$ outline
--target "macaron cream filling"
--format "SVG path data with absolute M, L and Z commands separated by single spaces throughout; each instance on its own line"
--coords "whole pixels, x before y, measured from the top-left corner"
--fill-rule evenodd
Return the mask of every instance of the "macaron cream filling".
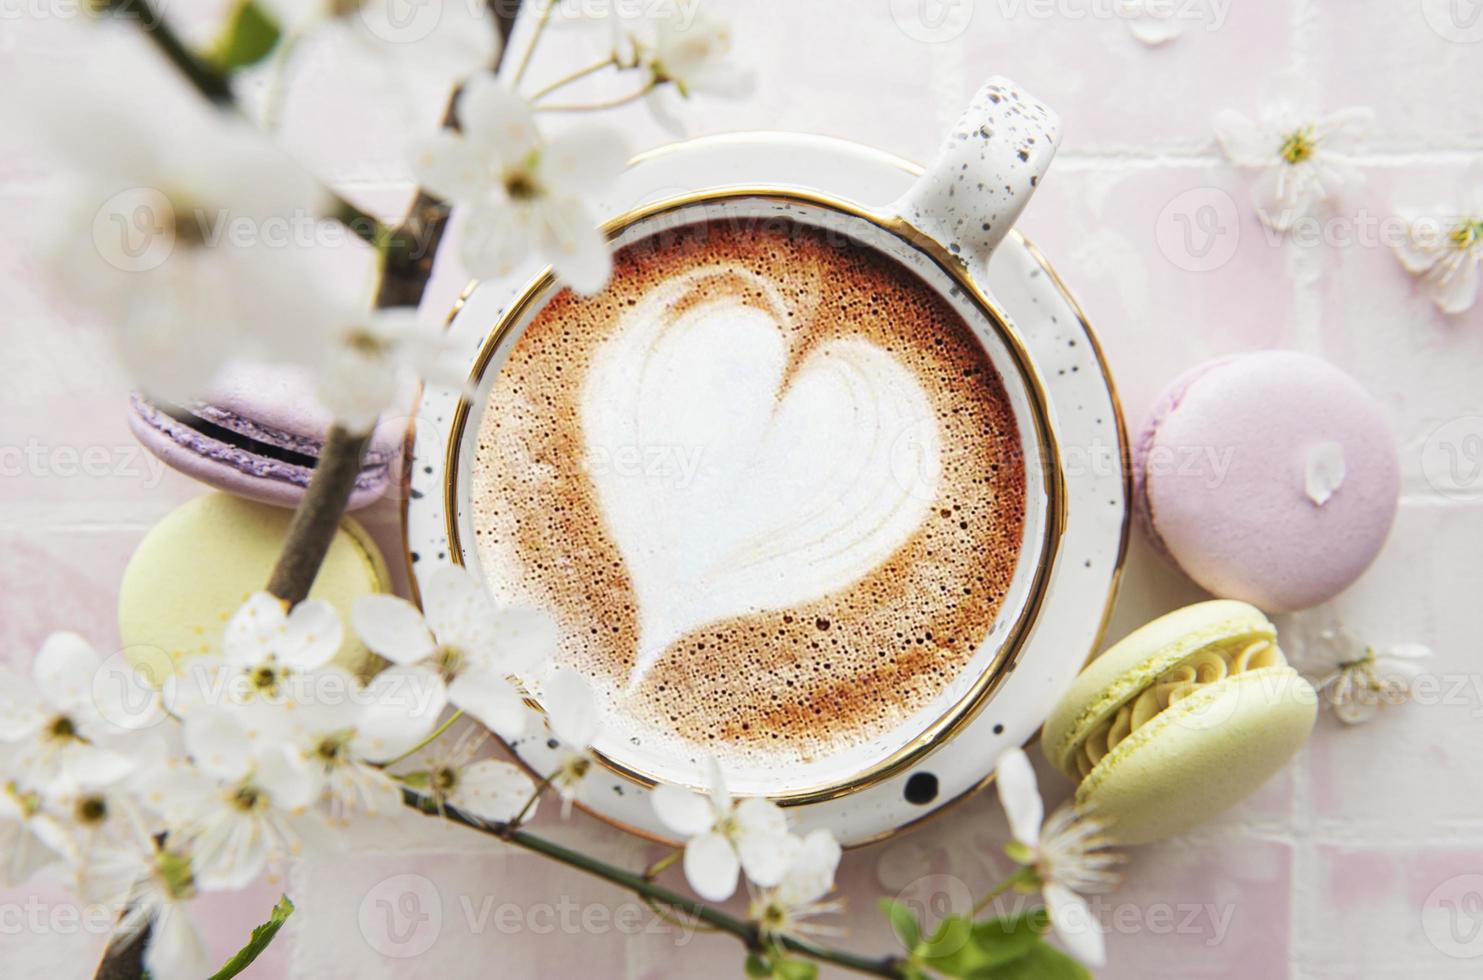
M 1273 638 L 1248 638 L 1229 646 L 1204 648 L 1172 667 L 1118 708 L 1112 717 L 1098 725 L 1075 751 L 1075 763 L 1080 776 L 1085 778 L 1100 761 L 1130 735 L 1168 708 L 1202 688 L 1219 682 L 1230 676 L 1263 668 L 1287 666 L 1286 660 Z

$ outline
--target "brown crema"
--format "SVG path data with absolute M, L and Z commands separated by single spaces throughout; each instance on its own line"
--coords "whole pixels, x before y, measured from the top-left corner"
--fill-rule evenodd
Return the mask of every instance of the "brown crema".
M 737 218 L 692 224 L 647 237 L 616 252 L 611 282 L 589 299 L 563 289 L 538 312 L 501 367 L 482 418 L 472 470 L 473 523 L 480 562 L 502 598 L 550 608 L 562 626 L 561 662 L 589 676 L 634 727 L 668 733 L 725 761 L 758 764 L 812 759 L 883 734 L 937 697 L 969 662 L 994 625 L 1016 567 L 1025 521 L 1025 466 L 1013 411 L 1000 378 L 972 329 L 943 297 L 894 259 L 840 235 L 784 219 Z M 853 584 L 821 599 L 708 623 L 671 644 L 633 690 L 627 688 L 638 645 L 637 597 L 586 467 L 581 407 L 584 378 L 598 348 L 651 288 L 709 266 L 718 273 L 695 278 L 696 303 L 721 290 L 735 301 L 771 310 L 780 296 L 787 309 L 779 323 L 789 353 L 781 400 L 797 366 L 819 346 L 841 338 L 864 341 L 891 355 L 919 381 L 940 429 L 941 467 L 936 496 L 922 524 L 887 560 Z M 725 274 L 729 267 L 763 278 L 773 289 L 760 291 L 751 275 Z

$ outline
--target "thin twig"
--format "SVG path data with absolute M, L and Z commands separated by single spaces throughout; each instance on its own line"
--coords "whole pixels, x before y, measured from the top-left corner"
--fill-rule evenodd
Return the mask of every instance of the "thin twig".
M 621 66 L 616 54 L 610 54 L 607 58 L 557 79 L 528 96 L 528 101 L 533 104 L 548 95 L 567 85 L 612 66 Z
M 454 711 L 451 715 L 432 732 L 409 749 L 390 760 L 378 764 L 380 768 L 386 769 L 403 761 L 430 745 L 448 731 L 454 723 L 463 716 L 462 708 Z
M 629 871 L 520 829 L 510 829 L 504 824 L 484 821 L 445 803 L 441 808 L 433 798 L 404 788 L 403 795 L 407 805 L 430 816 L 436 816 L 488 835 L 495 836 L 512 844 L 607 881 L 640 896 L 668 906 L 720 931 L 733 935 L 752 951 L 762 951 L 765 945 L 755 925 L 702 902 L 658 885 L 641 874 Z M 777 943 L 785 949 L 802 956 L 866 975 L 893 978 L 903 977 L 899 959 L 892 957 L 865 957 L 842 950 L 819 946 L 784 935 Z
M 538 0 L 543 4 L 530 39 L 512 76 L 511 87 L 515 88 L 523 78 L 532 58 L 537 45 L 549 21 L 555 4 L 555 0 Z
M 223 110 L 238 111 L 240 107 L 226 75 L 194 53 L 164 19 L 151 0 L 97 0 L 99 13 L 137 20 L 143 32 L 165 57 L 205 99 Z M 325 188 L 332 202 L 329 217 L 339 221 L 358 237 L 373 245 L 379 245 L 388 240 L 393 232 L 374 217 L 347 200 Z
M 641 88 L 633 93 L 610 100 L 591 103 L 551 105 L 535 105 L 536 112 L 583 112 L 604 110 L 618 107 L 638 101 L 656 88 L 659 84 L 658 80 L 652 79 Z

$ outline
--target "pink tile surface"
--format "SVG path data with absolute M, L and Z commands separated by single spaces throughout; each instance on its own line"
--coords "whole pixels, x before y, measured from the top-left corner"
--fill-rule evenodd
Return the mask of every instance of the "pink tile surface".
M 1483 503 L 1447 495 L 1446 450 L 1465 465 L 1470 433 L 1483 440 L 1483 305 L 1460 317 L 1439 317 L 1375 234 L 1395 206 L 1447 202 L 1483 155 L 1483 27 L 1449 19 L 1473 0 L 1294 0 L 1293 4 L 1192 2 L 1182 36 L 1159 48 L 1144 47 L 1094 0 L 706 2 L 735 23 L 737 46 L 758 74 L 757 92 L 745 102 L 697 100 L 678 109 L 692 133 L 771 128 L 836 134 L 921 160 L 982 75 L 1008 73 L 1059 108 L 1067 121 L 1065 151 L 1023 224 L 1064 275 L 1104 340 L 1132 426 L 1175 373 L 1216 354 L 1277 346 L 1317 351 L 1357 376 L 1381 401 L 1402 448 L 1406 498 L 1392 540 L 1370 573 L 1331 606 L 1282 624 L 1295 653 L 1316 626 L 1338 617 L 1375 642 L 1419 641 L 1433 647 L 1434 700 L 1392 710 L 1366 728 L 1344 729 L 1326 716 L 1300 759 L 1254 798 L 1185 839 L 1137 852 L 1124 885 L 1098 908 L 1111 933 L 1108 978 L 1475 978 L 1483 967 L 1482 691 L 1476 634 Z M 41 282 L 38 259 L 67 182 L 17 119 L 18 98 L 41 72 L 91 71 L 79 45 L 97 34 L 73 17 L 0 19 L 0 327 L 8 382 L 0 392 L 0 636 L 7 660 L 22 664 L 50 629 L 77 628 L 105 649 L 116 642 L 115 589 L 126 558 L 148 526 L 198 488 L 137 458 L 121 415 L 127 389 L 100 332 Z M 347 835 L 348 852 L 295 866 L 289 879 L 202 904 L 213 953 L 225 957 L 286 888 L 301 907 L 288 932 L 249 977 L 609 976 L 631 978 L 739 975 L 740 954 L 729 940 L 659 930 L 627 896 L 565 870 L 414 818 L 368 824 Z M 1371 104 L 1378 122 L 1361 158 L 1368 183 L 1344 197 L 1320 231 L 1353 239 L 1345 246 L 1276 241 L 1251 217 L 1248 180 L 1216 155 L 1209 121 L 1223 107 L 1253 114 L 1278 91 L 1327 107 Z M 408 192 L 405 143 L 440 110 L 438 92 L 389 92 L 375 68 L 333 43 L 306 53 L 280 119 L 290 149 L 359 202 L 392 215 Z M 1004 821 L 992 796 L 973 799 L 899 840 L 848 853 L 839 874 L 851 947 L 883 954 L 892 948 L 874 905 L 882 893 L 940 912 L 991 886 L 1006 867 Z M 61 882 L 41 880 L 0 894 L 0 911 L 43 915 L 0 941 L 0 975 L 86 975 L 103 937 L 56 924 L 72 913 Z M 1135 540 L 1110 638 L 1202 594 Z M 582 817 L 561 828 L 545 813 L 541 825 L 636 868 L 656 856 L 651 848 Z M 602 49 L 600 38 L 566 27 L 545 41 L 532 78 L 556 77 Z M 637 150 L 672 139 L 641 105 L 613 115 Z M 442 265 L 424 311 L 439 320 L 465 282 L 454 263 Z M 394 564 L 399 549 L 395 505 L 363 515 Z M 167 4 L 201 38 L 222 3 Z M 1070 786 L 1039 764 L 1047 794 L 1063 799 Z M 169 71 L 147 70 L 130 84 L 170 85 Z

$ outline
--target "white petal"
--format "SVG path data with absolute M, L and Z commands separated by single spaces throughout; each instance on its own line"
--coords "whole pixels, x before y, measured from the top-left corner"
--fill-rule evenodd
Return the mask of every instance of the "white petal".
M 831 831 L 820 828 L 804 837 L 786 874 L 779 886 L 779 895 L 787 906 L 795 907 L 818 901 L 831 890 L 843 850 Z
M 501 84 L 491 74 L 481 74 L 470 80 L 459 98 L 457 110 L 462 130 L 479 149 L 508 166 L 521 164 L 539 147 L 541 140 L 534 115 L 528 102 Z
M 1053 882 L 1046 884 L 1043 890 L 1053 927 L 1071 954 L 1083 964 L 1095 968 L 1105 964 L 1105 943 L 1101 928 L 1085 901 L 1069 889 Z
M 797 858 L 802 845 L 800 839 L 784 832 L 780 834 L 741 831 L 734 835 L 734 844 L 741 866 L 749 880 L 759 887 L 768 888 L 778 885 L 782 881 Z
M 571 130 L 554 137 L 541 152 L 539 166 L 540 183 L 565 195 L 590 194 L 605 190 L 624 168 L 629 155 L 627 143 L 620 131 L 609 127 L 591 126 Z
M 1428 291 L 1435 304 L 1442 312 L 1452 315 L 1464 313 L 1476 303 L 1480 282 L 1480 267 L 1483 263 L 1478 258 L 1464 257 L 1455 272 L 1439 282 L 1428 282 Z
M 423 597 L 424 611 L 427 624 L 441 643 L 463 645 L 470 634 L 479 635 L 486 631 L 488 623 L 493 619 L 494 605 L 484 586 L 465 568 L 455 565 L 444 565 L 429 576 Z
M 1001 755 L 996 767 L 996 781 L 999 798 L 1009 823 L 1012 835 L 1020 843 L 1034 848 L 1038 843 L 1044 815 L 1043 803 L 1039 794 L 1034 771 L 1026 754 L 1020 748 L 1010 748 Z
M 651 792 L 650 801 L 655 812 L 661 821 L 678 835 L 689 838 L 710 830 L 715 823 L 716 814 L 709 799 L 678 786 L 662 783 Z
M 167 903 L 162 905 L 152 924 L 149 945 L 146 950 L 144 962 L 153 980 L 196 980 L 211 973 L 212 967 L 204 943 L 181 904 Z
M 450 202 L 469 203 L 480 201 L 490 190 L 495 176 L 484 153 L 460 134 L 449 130 L 442 130 L 417 144 L 413 152 L 412 171 L 419 184 L 436 196 Z
M 308 807 L 320 797 L 323 786 L 322 776 L 300 753 L 284 745 L 274 745 L 263 748 L 256 756 L 253 781 L 269 794 L 273 806 L 282 810 L 295 810 Z
M 1420 214 L 1413 211 L 1403 211 L 1398 213 L 1405 223 L 1405 233 L 1393 248 L 1406 270 L 1416 275 L 1424 274 L 1442 260 L 1450 249 L 1450 243 L 1447 236 L 1448 226 L 1444 221 L 1434 216 Z
M 220 801 L 218 785 L 212 779 L 193 766 L 180 763 L 154 767 L 140 774 L 133 786 L 140 802 L 162 818 L 171 829 L 188 828 L 215 809 Z
M 332 798 L 344 809 L 369 815 L 387 814 L 399 812 L 403 799 L 401 787 L 380 769 L 357 764 L 351 764 L 336 767 L 330 774 L 327 783 L 327 789 Z
M 1278 161 L 1279 140 L 1265 127 L 1232 110 L 1223 110 L 1216 115 L 1214 121 L 1215 134 L 1228 158 L 1237 166 L 1250 167 L 1271 165 Z
M 1300 220 L 1311 213 L 1315 204 L 1322 199 L 1322 189 L 1315 179 L 1315 169 L 1306 165 L 1293 166 L 1282 163 L 1267 168 L 1254 183 L 1252 190 L 1253 203 L 1261 219 L 1272 228 L 1281 231 L 1288 231 Z
M 299 603 L 289 614 L 275 650 L 278 660 L 292 670 L 309 671 L 327 664 L 337 653 L 343 639 L 343 627 L 336 609 L 329 603 L 323 600 L 310 599 Z
M 223 654 L 228 662 L 241 666 L 255 665 L 263 662 L 272 651 L 274 645 L 286 622 L 286 614 L 283 601 L 265 591 L 254 594 L 237 610 L 229 621 L 223 639 Z
M 523 699 L 504 676 L 492 670 L 464 670 L 448 685 L 448 698 L 456 706 L 507 741 L 517 739 L 525 733 L 527 716 Z
M 203 890 L 237 890 L 253 882 L 265 870 L 272 847 L 265 822 L 257 816 L 225 809 L 193 839 L 193 866 L 196 884 Z
M 378 594 L 359 597 L 352 608 L 352 625 L 355 632 L 370 650 L 395 664 L 412 664 L 431 656 L 436 648 L 433 636 L 424 621 L 422 613 L 408 601 L 396 596 Z
M 89 644 L 78 634 L 67 632 L 58 632 L 46 637 L 33 663 L 32 674 L 37 690 L 49 706 L 59 712 L 69 713 L 80 707 L 92 708 L 92 684 L 101 662 Z
M 737 855 L 729 841 L 718 833 L 710 832 L 694 838 L 688 842 L 684 852 L 683 865 L 687 880 L 698 895 L 708 901 L 723 901 L 731 896 L 735 891 L 740 864 Z
M 540 207 L 538 214 L 537 243 L 545 257 L 550 261 L 558 278 L 581 295 L 592 295 L 600 291 L 606 283 L 611 272 L 612 258 L 606 237 L 577 200 L 547 202 Z
M 367 702 L 356 723 L 355 751 L 364 759 L 383 761 L 398 757 L 419 743 L 435 728 L 448 700 L 447 688 L 442 678 L 430 669 L 393 665 L 375 676 L 362 693 Z
M 196 766 L 209 775 L 224 781 L 234 781 L 243 777 L 250 771 L 252 763 L 252 745 L 244 726 L 230 713 L 230 709 L 218 709 L 191 716 L 185 719 L 183 726 L 184 744 Z
M 493 621 L 489 640 L 491 653 L 500 669 L 513 674 L 521 675 L 549 662 L 557 650 L 560 634 L 556 623 L 549 613 L 540 610 L 508 607 L 498 610 Z
M 34 736 L 48 720 L 48 712 L 43 709 L 41 696 L 30 679 L 4 666 L 0 666 L 0 742 L 17 742 Z
M 136 762 L 130 756 L 93 745 L 80 743 L 67 746 L 61 754 L 61 776 L 82 789 L 97 789 L 113 785 L 133 773 L 137 767 Z
M 455 806 L 485 820 L 496 822 L 509 821 L 516 816 L 534 792 L 534 784 L 526 773 L 513 764 L 493 759 L 486 759 L 472 763 L 459 771 L 456 788 L 448 800 Z
M 1343 484 L 1346 474 L 1346 464 L 1342 448 L 1337 442 L 1326 441 L 1310 447 L 1306 459 L 1305 489 L 1310 500 L 1318 506 L 1323 506 Z
M 763 837 L 782 838 L 788 835 L 787 817 L 781 807 L 771 801 L 761 798 L 748 798 L 736 804 L 734 824 L 739 832 Z
M 716 815 L 728 815 L 732 808 L 732 798 L 728 790 L 723 771 L 717 759 L 713 756 L 708 756 L 709 793 Z
M 589 747 L 598 734 L 599 724 L 598 707 L 590 686 L 583 676 L 571 670 L 559 669 L 544 687 L 545 706 L 552 733 L 569 747 L 579 750 Z
M 473 208 L 462 216 L 462 224 L 457 227 L 460 258 L 467 272 L 475 277 L 496 278 L 506 275 L 529 256 L 534 238 L 534 232 L 529 208 L 513 206 L 503 201 L 487 203 Z

